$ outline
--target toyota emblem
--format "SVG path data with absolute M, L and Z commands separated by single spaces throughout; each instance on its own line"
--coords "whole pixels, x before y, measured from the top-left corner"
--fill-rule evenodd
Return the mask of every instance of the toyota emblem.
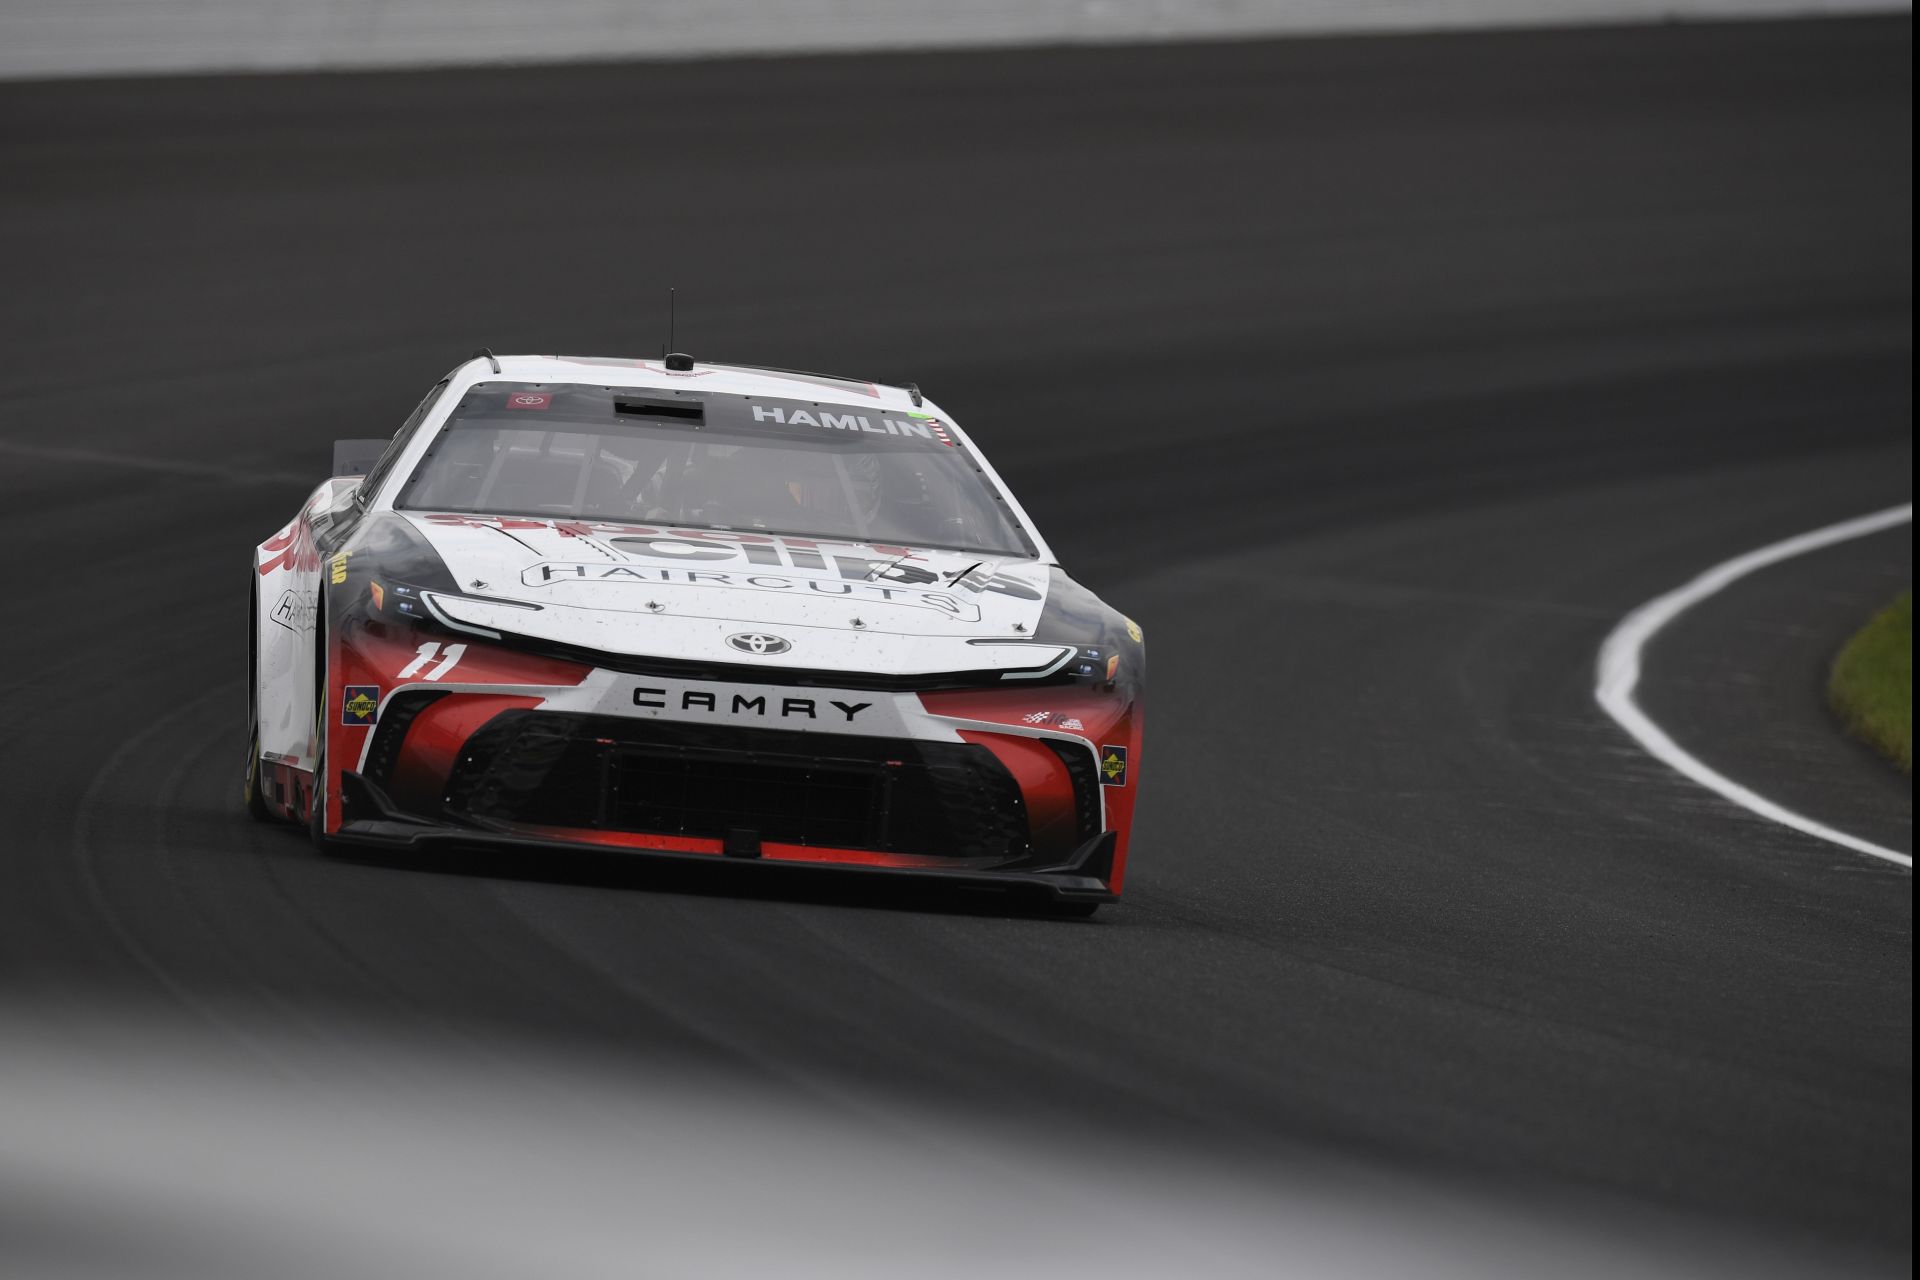
M 751 632 L 734 634 L 727 637 L 727 643 L 736 650 L 756 656 L 766 656 L 787 653 L 792 647 L 791 642 L 781 637 L 765 633 Z

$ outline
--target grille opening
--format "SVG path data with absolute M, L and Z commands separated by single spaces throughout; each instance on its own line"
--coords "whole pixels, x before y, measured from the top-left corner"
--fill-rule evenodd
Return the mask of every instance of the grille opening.
M 725 839 L 730 831 L 753 830 L 764 842 L 970 859 L 1012 860 L 1030 853 L 1030 837 L 1019 787 L 992 753 L 979 745 L 667 723 L 545 712 L 505 712 L 469 739 L 449 781 L 444 805 L 449 817 L 471 821 Z
M 616 414 L 694 422 L 699 423 L 704 422 L 704 405 L 699 402 L 670 402 L 647 400 L 616 399 L 614 405 Z
M 375 728 L 372 745 L 367 755 L 363 773 L 382 787 L 390 780 L 398 763 L 402 746 L 408 730 L 418 715 L 447 694 L 440 691 L 409 690 L 398 694 L 390 699 Z
M 1043 739 L 1064 764 L 1072 783 L 1078 827 L 1078 839 L 1083 842 L 1098 834 L 1101 828 L 1101 796 L 1097 765 L 1092 752 L 1083 745 L 1058 739 Z

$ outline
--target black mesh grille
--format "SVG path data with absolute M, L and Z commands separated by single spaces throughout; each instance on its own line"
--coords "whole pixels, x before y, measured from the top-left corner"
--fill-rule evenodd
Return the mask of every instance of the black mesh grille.
M 517 710 L 495 718 L 469 740 L 450 780 L 444 806 L 450 816 L 472 820 L 722 839 L 731 831 L 752 830 L 762 841 L 946 857 L 1014 859 L 1029 852 L 1028 826 L 1019 787 L 990 751 L 975 745 L 653 722 Z
M 363 772 L 364 776 L 384 787 L 390 780 L 408 729 L 419 714 L 434 702 L 447 695 L 441 691 L 404 691 L 389 699 L 379 718 Z
M 1044 740 L 1061 760 L 1072 782 L 1078 826 L 1078 841 L 1083 842 L 1098 834 L 1101 828 L 1101 801 L 1098 769 L 1092 752 L 1082 743 L 1049 738 Z

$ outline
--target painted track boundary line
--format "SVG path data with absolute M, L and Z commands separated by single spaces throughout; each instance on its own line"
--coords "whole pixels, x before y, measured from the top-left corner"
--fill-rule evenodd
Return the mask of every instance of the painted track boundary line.
M 1713 566 L 1680 587 L 1646 602 L 1625 616 L 1604 641 L 1599 652 L 1595 698 L 1599 705 L 1652 755 L 1686 777 L 1751 812 L 1824 841 L 1911 869 L 1913 856 L 1856 837 L 1784 807 L 1718 772 L 1685 750 L 1640 707 L 1633 696 L 1640 680 L 1643 650 L 1656 634 L 1686 611 L 1755 571 L 1791 558 L 1912 522 L 1913 506 L 1909 503 L 1812 530 L 1762 547 Z

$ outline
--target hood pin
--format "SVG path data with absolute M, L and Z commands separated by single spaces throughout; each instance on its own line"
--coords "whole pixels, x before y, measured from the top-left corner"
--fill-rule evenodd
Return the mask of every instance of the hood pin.
M 652 612 L 660 612 L 664 610 L 664 605 L 656 601 L 647 601 L 646 608 Z
M 867 625 L 862 618 L 855 617 L 851 621 L 852 627 L 858 629 L 864 629 Z

